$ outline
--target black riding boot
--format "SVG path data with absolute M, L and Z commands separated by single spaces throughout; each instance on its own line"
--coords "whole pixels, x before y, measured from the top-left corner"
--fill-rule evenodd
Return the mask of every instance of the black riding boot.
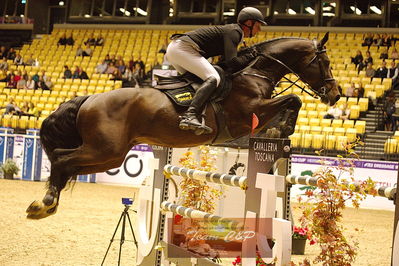
M 200 116 L 205 104 L 208 100 L 216 88 L 217 81 L 214 77 L 210 77 L 204 81 L 204 83 L 200 86 L 195 94 L 190 106 L 183 116 L 182 116 L 179 124 L 179 128 L 185 130 L 194 130 L 196 134 L 200 135 L 204 133 L 207 134 L 212 133 L 212 128 L 208 127 L 209 126 L 202 125 L 201 121 L 197 118 Z

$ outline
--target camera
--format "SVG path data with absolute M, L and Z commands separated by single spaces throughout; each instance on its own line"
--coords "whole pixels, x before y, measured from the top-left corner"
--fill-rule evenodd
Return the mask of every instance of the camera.
M 125 205 L 132 205 L 133 203 L 133 198 L 122 198 L 122 204 Z

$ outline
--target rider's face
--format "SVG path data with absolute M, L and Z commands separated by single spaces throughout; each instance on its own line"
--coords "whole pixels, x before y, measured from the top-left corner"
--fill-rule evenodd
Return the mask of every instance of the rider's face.
M 256 35 L 261 29 L 261 23 L 257 21 L 246 21 L 245 25 L 247 26 L 244 30 L 244 37 L 250 37 L 251 31 L 250 33 L 250 28 L 253 24 L 252 33 L 252 37 L 256 36 Z

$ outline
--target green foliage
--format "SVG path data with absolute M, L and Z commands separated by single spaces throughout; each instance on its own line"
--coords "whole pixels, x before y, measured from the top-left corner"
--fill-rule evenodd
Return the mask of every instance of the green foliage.
M 3 174 L 17 174 L 19 170 L 19 168 L 13 159 L 9 158 L 2 164 L 1 163 L 0 169 Z

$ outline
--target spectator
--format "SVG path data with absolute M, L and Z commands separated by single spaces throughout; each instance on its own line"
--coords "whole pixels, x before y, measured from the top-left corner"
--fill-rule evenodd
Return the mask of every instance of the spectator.
M 41 73 L 41 75 L 44 81 L 48 81 L 46 80 L 50 77 L 48 77 L 45 70 L 42 70 Z
M 16 56 L 16 53 L 14 48 L 10 48 L 7 54 L 7 59 L 10 60 L 14 60 Z
M 20 53 L 17 53 L 13 61 L 14 63 L 14 64 L 18 65 L 22 65 L 24 64 L 22 56 L 21 57 Z
M 21 79 L 22 79 L 22 76 L 20 71 L 19 70 L 15 72 L 14 80 L 17 82 Z
M 42 90 L 48 90 L 48 88 L 46 86 L 42 76 L 39 76 L 39 79 L 37 83 L 36 84 L 36 88 Z
M 36 83 L 36 87 L 37 85 L 37 84 L 39 81 L 39 75 L 37 71 L 32 77 L 32 78 Z
M 140 85 L 140 84 L 144 78 L 144 72 L 142 68 L 141 67 L 140 63 L 136 62 L 135 67 L 133 71 L 133 75 L 135 80 L 137 81 L 138 85 Z
M 11 89 L 16 88 L 17 82 L 15 80 L 15 75 L 13 74 L 11 74 L 9 81 L 7 83 L 6 87 L 11 88 Z
M 67 45 L 67 38 L 65 32 L 60 38 L 57 44 L 58 45 Z
M 133 71 L 134 67 L 135 61 L 133 56 L 131 56 L 129 62 L 128 61 L 129 69 Z
M 382 39 L 382 45 L 385 46 L 389 48 L 391 46 L 392 38 L 387 34 L 383 34 Z
M 104 43 L 104 39 L 101 34 L 97 37 L 95 45 L 98 46 L 102 46 Z
M 364 69 L 368 64 L 368 63 L 372 63 L 373 65 L 373 57 L 372 59 L 370 51 L 366 51 L 366 55 L 362 63 L 360 65 L 359 63 L 358 70 L 360 71 Z
M 20 113 L 20 110 L 16 104 L 15 101 L 13 97 L 9 97 L 9 101 L 7 105 L 5 107 L 5 114 L 11 114 L 11 115 Z
M 115 66 L 117 62 L 115 55 L 111 55 L 110 58 L 110 63 L 113 63 Z
M 111 80 L 122 80 L 122 76 L 119 70 L 117 69 L 111 74 L 111 77 L 112 75 Z
M 350 115 L 350 109 L 348 107 L 347 103 L 344 103 L 342 106 L 340 119 L 344 120 L 349 119 Z
M 366 77 L 374 77 L 376 71 L 375 70 L 373 67 L 372 63 L 368 63 L 367 67 L 365 71 L 366 75 Z
M 0 70 L 4 70 L 7 71 L 8 69 L 8 63 L 6 57 L 2 57 L 2 61 L 0 63 Z
M 96 73 L 102 74 L 106 73 L 108 66 L 105 59 L 104 61 L 103 59 L 102 63 L 98 64 L 96 67 Z
M 363 83 L 360 83 L 358 88 L 355 89 L 353 96 L 356 97 L 360 98 L 364 97 L 365 90 L 362 84 Z
M 50 77 L 45 78 L 47 79 L 43 79 L 47 88 L 49 89 L 47 90 L 52 90 L 53 86 L 53 84 Z
M 379 46 L 378 47 L 382 46 L 383 42 L 383 39 L 382 39 L 380 34 L 378 34 L 374 37 L 373 41 L 373 45 L 375 46 Z
M 39 117 L 39 111 L 36 107 L 33 102 L 29 102 L 28 114 L 29 115 L 37 117 Z
M 79 70 L 79 78 L 82 79 L 89 79 L 89 78 L 86 72 L 81 68 Z
M 25 59 L 24 58 L 25 65 L 30 66 L 34 66 L 35 64 L 35 60 L 33 58 L 33 54 L 30 55 L 30 56 Z
M 124 62 L 121 58 L 119 61 L 118 59 L 118 69 L 121 74 L 123 74 L 125 71 L 126 67 Z
M 384 60 L 387 59 L 388 59 L 388 52 L 386 48 L 381 52 L 381 53 L 379 58 Z
M 24 101 L 20 109 L 21 111 L 21 115 L 27 115 L 28 113 L 29 108 L 29 104 L 28 101 Z
M 336 105 L 338 104 L 335 104 L 329 108 L 326 115 L 323 117 L 326 119 L 340 119 L 340 118 L 342 115 L 342 110 Z
M 145 65 L 141 58 L 141 57 L 140 55 L 138 59 L 135 63 L 136 66 L 137 63 L 140 64 L 140 68 L 142 69 L 143 76 L 145 72 Z
M 395 62 L 392 61 L 391 64 L 391 66 L 392 67 L 388 68 L 387 74 L 387 78 L 392 78 L 390 79 L 394 80 L 398 77 L 398 73 L 399 71 L 397 67 L 395 66 Z
M 83 51 L 82 56 L 92 56 L 93 51 L 92 50 L 90 46 L 91 45 L 86 45 L 85 49 Z
M 30 89 L 34 90 L 36 88 L 36 84 L 34 80 L 33 81 L 32 77 L 29 76 L 27 81 L 26 82 L 25 89 L 29 89 L 30 91 Z
M 81 46 L 79 45 L 76 51 L 76 55 L 74 56 L 83 56 L 83 50 Z
M 367 34 L 363 41 L 362 46 L 366 46 L 370 47 L 372 45 L 373 41 L 373 35 L 369 33 L 370 34 Z
M 107 63 L 108 66 L 111 62 L 110 56 L 107 54 L 105 57 L 104 61 Z
M 394 91 L 390 91 L 392 92 L 387 95 L 386 100 L 384 106 L 384 114 L 386 119 L 385 122 L 385 128 L 388 132 L 389 131 L 393 128 L 393 115 L 395 114 L 396 110 L 396 104 L 395 106 L 396 100 Z
M 122 87 L 131 87 L 135 86 L 138 82 L 134 80 L 133 72 L 130 69 L 126 63 L 125 67 L 126 67 L 125 71 L 122 76 Z
M 374 77 L 378 78 L 382 78 L 382 79 L 387 77 L 388 71 L 387 66 L 386 68 L 386 63 L 387 62 L 383 61 L 381 66 L 377 69 L 375 74 Z
M 84 43 L 86 45 L 90 45 L 88 46 L 92 45 L 92 46 L 96 45 L 96 40 L 94 36 L 94 33 L 91 33 L 89 37 Z
M 68 66 L 66 65 L 64 65 L 64 74 L 63 78 L 65 79 L 69 79 L 72 78 L 72 73 Z
M 72 75 L 72 79 L 78 79 L 80 74 L 79 67 L 77 66 L 75 66 L 75 69 Z
M 118 69 L 114 66 L 114 62 L 113 64 L 112 62 L 108 64 L 108 67 L 105 73 L 108 74 L 112 74 Z
M 355 64 L 356 67 L 361 63 L 363 62 L 363 56 L 361 51 L 359 50 L 358 49 L 355 57 L 351 57 L 351 62 Z
M 24 78 L 21 78 L 21 79 L 17 81 L 17 83 L 16 88 L 19 89 L 25 89 L 27 82 L 28 81 Z
M 1 46 L 0 49 L 0 58 L 4 58 L 3 57 L 7 58 L 7 50 L 5 46 Z
M 394 47 L 391 53 L 390 59 L 397 60 L 395 59 L 399 59 L 399 54 L 396 48 Z
M 346 94 L 344 94 L 348 97 L 353 97 L 354 95 L 354 93 L 356 89 L 355 83 L 353 82 L 352 82 L 350 87 L 348 89 L 347 87 Z
M 73 46 L 74 45 L 74 41 L 72 33 L 71 34 L 66 40 L 66 45 L 70 45 Z
M 396 99 L 395 104 L 395 112 L 392 116 L 392 130 L 394 133 L 397 129 L 398 127 L 397 123 L 398 125 L 399 117 L 399 99 Z

